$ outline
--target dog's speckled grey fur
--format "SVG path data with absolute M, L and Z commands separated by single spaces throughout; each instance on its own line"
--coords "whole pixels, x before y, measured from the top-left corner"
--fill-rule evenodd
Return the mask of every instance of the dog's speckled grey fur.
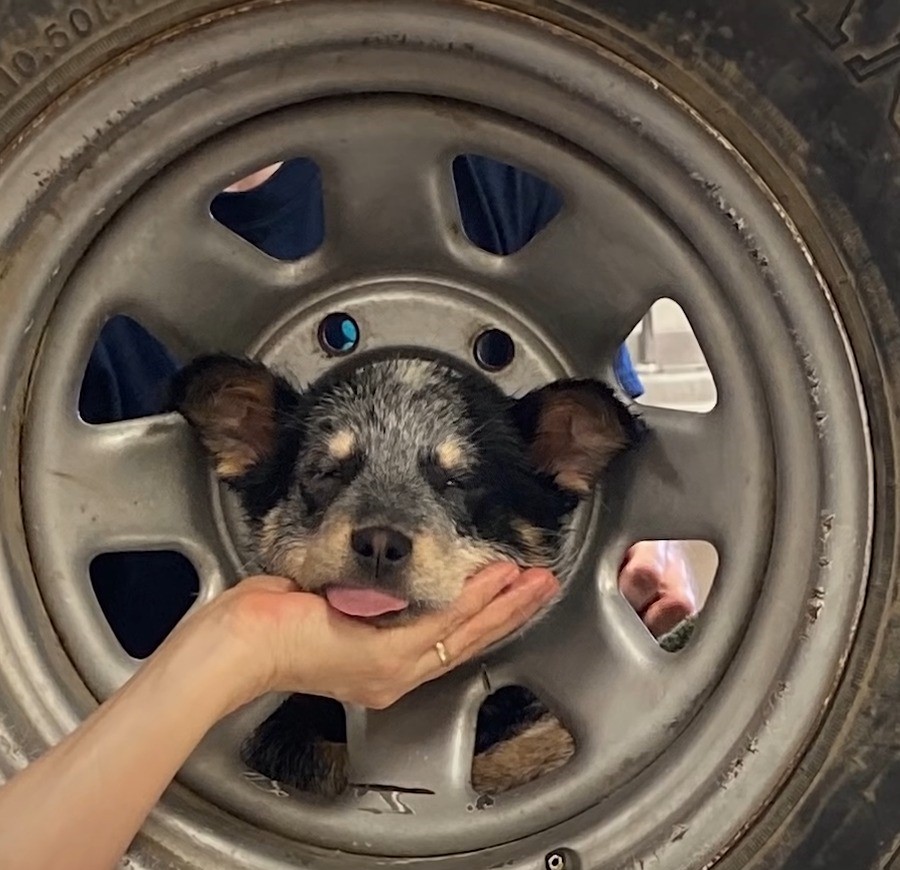
M 555 568 L 565 583 L 572 516 L 611 459 L 636 441 L 641 427 L 607 387 L 594 381 L 561 381 L 516 400 L 504 395 L 487 377 L 459 365 L 398 355 L 342 367 L 302 392 L 258 364 L 221 356 L 194 361 L 174 384 L 175 407 L 194 425 L 223 479 L 237 495 L 245 514 L 245 535 L 259 570 L 293 578 L 302 588 L 324 592 L 333 584 L 375 588 L 410 602 L 407 610 L 375 619 L 390 624 L 452 603 L 473 571 L 499 559 Z M 480 716 L 479 756 L 472 773 L 494 791 L 524 783 L 562 763 L 572 754 L 572 737 L 533 697 L 520 690 L 493 695 Z M 336 793 L 344 786 L 341 710 L 295 697 L 261 727 L 246 750 L 248 763 L 275 780 L 324 793 Z M 384 576 L 371 574 L 350 545 L 355 530 L 374 526 L 394 529 L 411 541 L 411 557 Z

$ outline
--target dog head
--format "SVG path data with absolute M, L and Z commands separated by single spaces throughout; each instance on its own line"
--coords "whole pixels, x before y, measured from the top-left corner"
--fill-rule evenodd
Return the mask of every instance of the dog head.
M 568 523 L 579 501 L 590 495 L 610 460 L 636 442 L 641 426 L 606 384 L 587 380 L 558 381 L 516 400 L 508 397 L 484 375 L 449 363 L 397 355 L 338 369 L 302 392 L 258 362 L 223 356 L 203 357 L 184 368 L 173 383 L 173 405 L 197 432 L 221 479 L 235 492 L 243 510 L 246 542 L 259 570 L 293 579 L 303 589 L 323 593 L 338 611 L 386 624 L 444 607 L 458 596 L 467 577 L 490 562 L 509 559 L 522 565 L 559 568 L 570 532 Z

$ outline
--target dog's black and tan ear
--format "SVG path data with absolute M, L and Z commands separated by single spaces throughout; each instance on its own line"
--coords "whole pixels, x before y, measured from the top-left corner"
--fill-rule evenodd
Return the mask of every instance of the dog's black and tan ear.
M 287 383 L 260 363 L 224 355 L 199 357 L 176 374 L 171 384 L 170 407 L 183 415 L 197 432 L 202 443 L 213 459 L 218 476 L 226 480 L 239 479 L 275 455 L 278 445 L 278 419 L 286 404 L 295 404 L 297 394 Z
M 588 495 L 604 470 L 615 457 L 637 443 L 644 430 L 643 425 L 616 396 L 610 386 L 594 380 L 563 380 L 531 392 L 515 403 L 513 414 L 516 424 L 529 446 L 532 461 L 538 470 L 552 477 L 560 488 L 580 496 Z

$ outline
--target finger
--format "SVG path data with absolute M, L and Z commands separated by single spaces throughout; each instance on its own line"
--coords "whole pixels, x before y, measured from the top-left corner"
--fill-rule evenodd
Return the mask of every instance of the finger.
M 631 606 L 640 614 L 660 595 L 662 584 L 662 578 L 657 566 L 643 561 L 637 561 L 626 566 L 619 577 L 619 587 L 621 592 Z
M 638 555 L 640 548 L 635 544 L 627 549 L 620 563 L 619 570 L 620 575 L 625 570 L 626 566 L 632 562 Z
M 623 568 L 627 565 L 639 566 L 647 569 L 661 572 L 668 557 L 668 547 L 666 541 L 653 540 L 655 541 L 640 541 L 630 547 L 623 562 Z
M 293 580 L 282 577 L 270 575 L 259 575 L 246 578 L 239 582 L 238 587 L 242 589 L 249 589 L 262 591 L 279 592 L 290 592 L 297 591 L 297 587 Z
M 481 570 L 469 579 L 457 601 L 445 611 L 423 616 L 413 624 L 375 632 L 368 640 L 371 647 L 370 660 L 375 663 L 381 661 L 387 644 L 393 661 L 404 663 L 402 683 L 406 692 L 446 670 L 437 651 L 437 642 L 444 642 L 457 626 L 476 615 L 482 613 L 491 602 L 523 574 L 518 566 L 508 563 L 496 563 Z
M 671 631 L 686 618 L 694 615 L 694 609 L 689 601 L 680 597 L 665 597 L 652 604 L 644 616 L 644 621 L 647 627 L 655 637 L 659 637 Z
M 530 569 L 508 590 L 495 598 L 482 612 L 457 628 L 448 638 L 451 654 L 462 661 L 471 657 L 525 624 L 543 607 L 560 592 L 559 580 L 549 571 L 544 569 Z
M 434 643 L 425 651 L 416 664 L 414 679 L 416 685 L 439 676 L 447 670 L 466 661 L 523 625 L 531 618 L 559 592 L 559 582 L 550 572 L 542 569 L 533 569 L 523 573 L 508 589 L 498 595 L 480 611 L 461 624 L 442 640 L 449 660 L 446 666 L 442 663 Z
M 400 629 L 406 636 L 405 641 L 419 650 L 432 649 L 436 641 L 444 639 L 458 626 L 485 610 L 492 600 L 519 578 L 523 572 L 518 566 L 508 563 L 497 563 L 486 568 L 471 577 L 467 582 L 459 597 L 453 605 L 443 612 L 425 616 L 412 626 Z

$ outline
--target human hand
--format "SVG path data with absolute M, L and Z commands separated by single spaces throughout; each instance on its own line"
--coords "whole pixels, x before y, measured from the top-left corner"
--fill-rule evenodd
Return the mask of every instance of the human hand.
M 558 583 L 548 571 L 492 566 L 470 579 L 453 608 L 402 627 L 381 629 L 342 615 L 317 595 L 299 592 L 291 581 L 269 577 L 249 578 L 191 613 L 121 688 L 57 746 L 0 788 L 0 866 L 19 868 L 47 867 L 88 868 L 116 866 L 138 829 L 186 759 L 217 720 L 269 690 L 308 692 L 374 708 L 384 708 L 418 685 L 436 677 L 522 625 L 559 591 Z M 451 660 L 445 667 L 434 646 L 442 641 Z
M 659 637 L 669 632 L 685 619 L 697 613 L 697 599 L 694 578 L 680 543 L 671 541 L 645 541 L 636 543 L 627 552 L 619 573 L 619 589 L 655 637 Z
M 206 619 L 215 622 L 239 643 L 242 677 L 233 706 L 238 706 L 268 691 L 304 692 L 377 709 L 385 708 L 416 687 L 471 658 L 522 625 L 559 592 L 559 583 L 550 572 L 540 569 L 523 570 L 512 565 L 498 563 L 471 577 L 457 601 L 447 611 L 425 615 L 412 623 L 383 629 L 342 615 L 318 595 L 298 591 L 292 582 L 283 578 L 263 577 L 248 578 L 218 598 L 208 607 Z M 449 660 L 445 667 L 435 647 L 442 642 Z

